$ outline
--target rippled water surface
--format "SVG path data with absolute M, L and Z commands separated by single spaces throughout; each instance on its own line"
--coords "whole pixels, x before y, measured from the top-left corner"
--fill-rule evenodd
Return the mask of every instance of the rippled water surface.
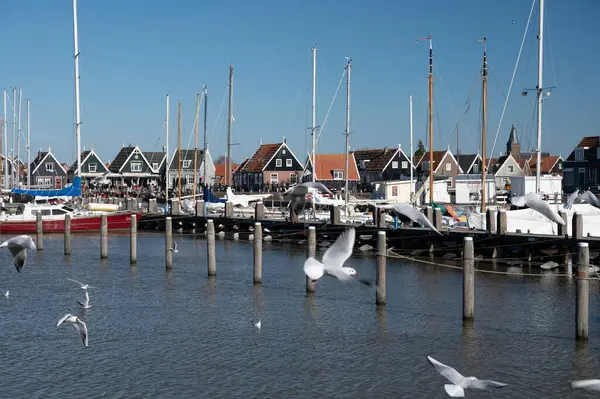
M 138 235 L 138 265 L 129 266 L 129 237 L 110 236 L 108 261 L 100 261 L 98 236 L 73 235 L 73 256 L 64 258 L 62 236 L 45 236 L 43 252 L 31 253 L 29 262 L 20 275 L 12 266 L 8 251 L 0 252 L 4 265 L 0 270 L 0 290 L 10 290 L 10 298 L 0 298 L 0 397 L 9 398 L 89 397 L 94 398 L 288 398 L 445 398 L 444 379 L 425 361 L 428 354 L 464 373 L 511 384 L 498 392 L 467 392 L 467 397 L 556 398 L 589 396 L 570 390 L 571 379 L 600 378 L 600 319 L 597 315 L 600 286 L 592 280 L 590 290 L 590 340 L 588 345 L 577 345 L 574 336 L 574 280 L 551 277 L 524 277 L 482 274 L 476 276 L 476 323 L 470 327 L 462 326 L 462 275 L 460 270 L 388 260 L 388 306 L 377 310 L 373 287 L 322 280 L 314 297 L 305 297 L 302 266 L 305 256 L 304 248 L 265 243 L 263 286 L 252 286 L 252 244 L 247 242 L 217 241 L 217 278 L 206 278 L 206 241 L 190 236 L 174 236 L 179 245 L 172 272 L 165 272 L 163 235 L 146 233 Z M 85 320 L 89 329 L 89 348 L 84 348 L 72 325 L 55 326 L 58 319 L 69 311 Z M 375 278 L 375 258 L 360 254 L 349 261 L 363 277 Z M 76 301 L 83 298 L 83 291 L 67 277 L 91 283 L 91 310 L 79 310 Z M 260 332 L 251 323 L 263 319 Z

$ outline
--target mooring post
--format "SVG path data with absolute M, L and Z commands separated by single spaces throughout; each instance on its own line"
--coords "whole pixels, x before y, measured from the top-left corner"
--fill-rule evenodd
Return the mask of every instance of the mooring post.
M 496 229 L 496 211 L 492 209 L 487 209 L 486 214 L 486 231 L 490 234 L 495 234 L 497 230 Z
M 295 224 L 299 223 L 298 222 L 298 215 L 295 208 L 296 207 L 290 206 L 290 223 Z
M 256 221 L 260 221 L 264 219 L 264 203 L 261 201 L 260 201 L 256 203 L 255 208 L 255 219 Z
M 334 205 L 330 205 L 330 223 L 334 225 L 339 225 L 340 223 L 340 210 L 339 206 Z
M 262 235 L 262 226 L 260 222 L 255 222 L 254 227 L 254 232 L 255 236 L 254 243 L 254 269 L 253 278 L 254 284 L 262 284 L 262 248 L 263 244 Z
M 205 203 L 204 200 L 197 200 L 196 203 L 196 216 L 198 216 L 200 217 L 204 216 Z
M 233 218 L 233 204 L 231 201 L 227 201 L 225 204 L 225 210 L 224 217 L 227 218 Z
M 42 216 L 41 211 L 37 211 L 36 216 L 36 249 L 39 250 L 43 250 L 43 227 Z
M 177 215 L 181 214 L 181 204 L 179 200 L 177 199 L 171 199 L 171 215 Z
M 149 198 L 148 213 L 156 213 L 158 208 L 157 207 L 157 200 L 154 198 L 150 199 Z
M 580 242 L 578 245 L 577 280 L 576 291 L 576 338 L 579 340 L 587 340 L 588 336 L 589 292 L 589 247 L 587 242 Z
M 377 257 L 376 280 L 376 305 L 384 305 L 386 302 L 386 258 L 387 254 L 386 237 L 386 231 L 378 231 L 377 248 Z
M 434 223 L 434 219 L 433 208 L 430 206 L 426 206 L 425 209 L 426 215 L 428 219 L 432 224 Z
M 172 241 L 172 217 L 166 217 L 165 222 L 165 263 L 166 269 L 172 269 L 173 242 Z
M 434 211 L 434 226 L 438 231 L 442 229 L 443 225 L 442 219 L 442 213 L 440 208 L 435 208 Z
M 67 255 L 71 255 L 71 217 L 70 213 L 65 215 L 64 226 L 64 254 Z
M 557 226 L 557 230 L 558 236 L 560 236 L 564 237 L 568 235 L 568 222 L 567 213 L 562 210 L 558 212 L 560 217 L 562 218 L 565 223 L 564 225 L 558 224 Z
M 102 213 L 101 217 L 100 230 L 101 240 L 101 244 L 100 259 L 104 259 L 108 258 L 108 228 L 107 215 Z
M 474 246 L 472 237 L 464 237 L 463 260 L 463 320 L 472 320 L 474 316 L 475 305 L 474 304 L 475 299 L 474 290 L 475 290 L 474 283 Z
M 315 226 L 308 226 L 308 237 L 307 254 L 307 258 L 315 257 L 316 253 L 316 230 Z M 316 282 L 312 281 L 307 275 L 306 277 L 306 292 L 311 293 L 315 292 L 316 286 Z
M 498 220 L 497 229 L 497 233 L 500 234 L 505 234 L 507 231 L 507 215 L 505 210 L 499 210 L 497 214 L 497 222 Z
M 207 256 L 208 276 L 216 276 L 216 264 L 215 241 L 215 231 L 214 222 L 211 218 L 207 222 L 207 228 L 206 232 L 207 236 L 207 252 L 208 252 Z
M 575 212 L 574 214 L 573 212 L 572 227 L 572 237 L 577 240 L 579 240 L 583 238 L 583 215 L 580 213 Z
M 130 264 L 135 264 L 137 261 L 137 218 L 136 214 L 131 214 L 130 231 Z

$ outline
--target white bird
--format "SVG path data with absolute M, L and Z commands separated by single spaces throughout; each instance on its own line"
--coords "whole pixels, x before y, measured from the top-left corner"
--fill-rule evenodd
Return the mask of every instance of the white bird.
M 565 226 L 566 223 L 554 208 L 553 208 L 546 202 L 541 199 L 538 194 L 534 193 L 529 193 L 524 196 L 515 197 L 511 198 L 511 203 L 516 206 L 520 207 L 524 207 L 526 206 L 540 213 L 547 218 L 552 221 Z
M 589 379 L 587 380 L 582 380 L 572 381 L 571 384 L 572 388 L 580 388 L 593 391 L 600 391 L 600 379 Z
M 572 193 L 571 193 L 563 207 L 565 209 L 569 209 L 573 206 L 572 205 L 579 196 L 579 190 L 576 190 Z
M 177 243 L 174 241 L 172 241 L 172 252 L 176 253 L 180 252 L 178 250 Z
M 259 321 L 255 323 L 254 324 L 255 327 L 260 330 L 262 325 L 262 323 L 260 319 L 259 320 Z
M 11 253 L 13 257 L 13 262 L 19 274 L 25 265 L 27 257 L 27 249 L 35 250 L 36 248 L 35 244 L 32 238 L 26 235 L 20 235 L 7 240 L 0 244 L 0 248 L 7 247 Z
M 333 194 L 324 184 L 317 182 L 305 182 L 300 184 L 295 185 L 286 190 L 283 195 L 301 196 L 305 195 L 309 192 L 308 188 L 316 189 L 327 194 Z
M 426 215 L 419 211 L 410 204 L 402 203 L 404 204 L 395 204 L 381 205 L 377 207 L 381 209 L 392 210 L 397 213 L 403 215 L 407 217 L 413 221 L 422 225 L 429 228 L 438 234 L 442 235 L 429 220 Z
M 4 292 L 3 291 L 2 295 L 7 298 L 9 297 L 9 292 L 8 290 Z
M 88 309 L 92 306 L 89 305 L 89 295 L 87 290 L 83 293 L 85 293 L 85 298 L 82 304 L 82 302 L 77 301 L 80 306 L 84 309 Z
M 475 377 L 465 377 L 458 372 L 453 368 L 438 361 L 427 355 L 427 359 L 434 368 L 438 372 L 453 384 L 445 384 L 444 387 L 450 397 L 464 397 L 465 395 L 464 389 L 480 389 L 501 388 L 506 386 L 509 384 L 506 384 L 489 380 L 480 380 Z
M 578 203 L 585 202 L 595 207 L 600 208 L 600 201 L 591 191 L 587 190 L 576 198 L 573 202 L 574 203 Z
M 85 347 L 88 347 L 88 332 L 86 324 L 82 320 L 77 317 L 70 314 L 67 314 L 61 318 L 57 323 L 57 327 L 61 325 L 64 322 L 70 323 L 75 327 L 79 334 Z
M 342 266 L 351 255 L 353 250 L 355 239 L 355 228 L 350 228 L 342 232 L 335 242 L 326 250 L 321 263 L 313 257 L 308 258 L 304 264 L 304 272 L 312 281 L 316 281 L 325 275 L 337 278 L 342 281 L 347 281 L 358 275 L 355 269 Z
M 74 282 L 79 284 L 82 289 L 87 290 L 89 288 L 93 288 L 95 287 L 88 285 L 90 284 L 85 284 L 73 279 L 67 278 L 67 280 Z

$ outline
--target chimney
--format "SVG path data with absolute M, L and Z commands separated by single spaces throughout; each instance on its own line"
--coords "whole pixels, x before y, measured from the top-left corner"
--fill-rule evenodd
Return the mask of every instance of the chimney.
M 286 143 L 286 138 L 287 137 L 283 136 L 283 143 Z

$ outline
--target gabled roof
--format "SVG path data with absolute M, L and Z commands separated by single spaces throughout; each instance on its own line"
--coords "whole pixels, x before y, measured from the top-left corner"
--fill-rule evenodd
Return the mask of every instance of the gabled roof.
M 527 160 L 521 158 L 518 162 L 512 155 L 513 154 L 508 154 L 498 158 L 497 162 L 497 166 L 493 173 L 496 174 L 503 168 L 506 163 L 507 159 L 512 159 L 522 172 L 524 173 L 523 167 L 527 164 Z
M 245 166 L 249 159 L 249 158 L 246 157 L 240 164 L 232 164 L 233 169 L 234 167 L 232 174 L 235 173 L 239 172 Z M 222 163 L 222 168 L 223 168 L 222 172 L 224 173 L 225 167 L 224 163 L 223 165 Z M 216 165 L 215 164 L 215 169 L 216 169 Z M 215 175 L 216 173 L 216 171 L 215 170 Z
M 33 175 L 37 170 L 40 165 L 45 162 L 45 160 L 49 157 L 51 157 L 54 162 L 60 166 L 66 174 L 66 171 L 62 164 L 58 161 L 50 151 L 46 152 L 39 151 L 38 154 L 31 164 L 30 168 L 31 170 L 31 174 Z
M 353 152 L 356 160 L 357 158 L 357 163 L 368 160 L 369 162 L 365 163 L 365 171 L 378 171 L 380 172 L 384 170 L 398 153 L 400 148 L 386 148 L 381 149 L 369 150 L 357 150 Z M 405 157 L 407 156 L 402 152 Z
M 157 152 L 153 152 L 145 151 L 143 154 L 151 166 L 152 166 L 153 163 L 158 163 L 160 168 L 165 160 L 166 156 L 166 152 L 162 151 Z
M 468 174 L 475 163 L 478 159 L 481 160 L 481 156 L 478 154 L 460 154 L 455 157 L 457 160 L 460 167 L 464 172 L 464 173 Z
M 446 157 L 450 156 L 453 162 L 457 165 L 459 174 L 464 172 L 461 167 L 456 160 L 450 151 L 451 150 L 446 150 L 442 151 L 433 151 L 433 168 L 434 174 L 443 162 Z M 429 162 L 429 152 L 425 152 L 422 157 L 417 166 L 420 166 L 424 162 Z
M 345 162 L 346 158 L 345 154 L 315 154 L 316 170 L 315 180 L 333 180 L 333 171 L 345 171 Z M 349 153 L 348 174 L 348 181 L 356 181 L 360 180 L 359 173 L 353 153 Z M 311 162 L 309 157 L 309 162 Z
M 181 162 L 186 161 L 191 161 L 189 168 L 181 168 L 184 169 L 193 169 L 194 153 L 194 149 L 181 149 L 181 159 L 180 157 Z M 174 163 L 177 161 L 178 151 L 177 149 L 172 155 L 171 160 L 169 164 L 169 170 L 174 170 L 178 168 Z M 204 149 L 199 148 L 197 151 L 197 167 L 200 168 L 204 158 Z
M 590 149 L 593 148 L 597 148 L 600 144 L 600 136 L 584 136 L 576 147 L 577 148 L 586 148 Z M 567 161 L 574 161 L 575 159 L 575 151 L 573 150 L 567 158 Z
M 276 143 L 274 144 L 262 144 L 253 155 L 246 164 L 242 170 L 242 172 L 262 172 L 269 162 L 275 156 L 279 149 L 284 143 Z
M 226 164 L 224 163 L 214 164 L 215 168 L 215 181 L 219 183 L 221 183 L 225 177 Z M 248 161 L 247 157 L 241 164 L 237 164 L 233 163 L 230 165 L 231 167 L 232 172 L 230 178 L 230 184 L 232 184 L 233 180 L 233 174 L 242 169 L 243 165 Z
M 549 173 L 554 167 L 562 158 L 561 156 L 551 156 L 547 157 L 541 157 L 541 173 Z M 536 156 L 529 161 L 529 167 L 532 173 L 535 173 L 537 168 Z
M 357 150 L 353 151 L 354 156 L 357 163 L 358 165 L 362 161 L 369 161 L 367 164 L 374 160 L 376 158 L 381 155 L 381 153 L 382 149 L 363 149 L 361 150 Z
M 151 167 L 151 165 L 148 161 L 144 154 L 138 146 L 127 146 L 122 148 L 117 155 L 109 168 L 110 172 L 116 173 L 120 173 L 124 165 L 126 165 L 130 158 L 133 154 L 136 149 L 144 161 Z
M 93 154 L 100 162 L 102 166 L 102 168 L 105 168 L 108 172 L 108 168 L 106 166 L 95 151 L 93 149 L 91 150 L 87 150 L 82 152 L 81 155 L 82 164 L 86 164 L 85 163 L 89 157 Z M 78 162 L 76 158 L 71 166 L 68 169 L 68 171 L 73 173 L 77 173 L 78 166 Z

